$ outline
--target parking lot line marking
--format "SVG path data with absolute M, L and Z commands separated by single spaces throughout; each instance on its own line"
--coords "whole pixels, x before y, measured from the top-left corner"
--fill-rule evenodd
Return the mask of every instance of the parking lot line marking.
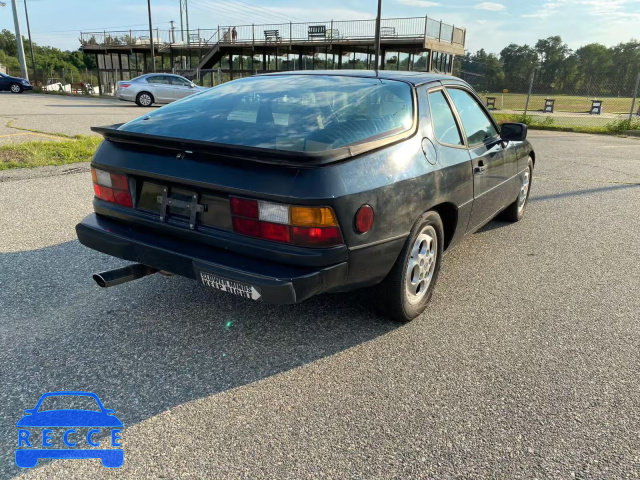
M 638 148 L 638 145 L 611 145 L 609 146 L 600 146 L 600 148 Z
M 22 133 L 19 133 L 0 135 L 0 138 L 4 138 L 18 136 L 32 135 L 55 139 L 60 139 L 61 137 L 39 133 L 31 132 L 26 132 Z

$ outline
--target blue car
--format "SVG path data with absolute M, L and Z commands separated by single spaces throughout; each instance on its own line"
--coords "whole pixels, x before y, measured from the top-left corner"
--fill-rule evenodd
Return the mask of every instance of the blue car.
M 13 93 L 21 93 L 26 90 L 33 90 L 33 87 L 27 79 L 17 77 L 13 77 L 3 73 L 0 73 L 0 91 L 10 91 Z
M 61 459 L 75 459 L 100 458 L 103 466 L 113 468 L 121 467 L 124 462 L 124 452 L 118 440 L 123 423 L 115 415 L 114 410 L 105 408 L 97 395 L 91 392 L 73 391 L 57 391 L 43 394 L 33 409 L 25 409 L 25 414 L 15 425 L 19 428 L 18 435 L 18 448 L 15 453 L 15 459 L 17 467 L 26 468 L 34 467 L 40 458 Z M 39 411 L 44 400 L 50 397 L 88 397 L 94 399 L 100 410 L 74 409 L 60 409 Z M 91 427 L 86 436 L 88 445 L 97 447 L 101 445 L 92 437 L 101 433 L 101 428 L 111 429 L 111 446 L 120 448 L 74 448 L 77 442 L 71 440 L 70 436 L 77 433 L 75 428 Z M 53 446 L 51 435 L 53 431 L 48 428 L 66 427 L 63 437 L 65 446 L 71 448 L 45 448 Z M 42 428 L 42 448 L 33 448 L 29 440 L 30 428 Z

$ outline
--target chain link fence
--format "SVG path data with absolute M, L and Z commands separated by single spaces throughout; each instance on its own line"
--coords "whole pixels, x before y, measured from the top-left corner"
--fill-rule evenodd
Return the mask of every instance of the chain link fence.
M 616 81 L 609 79 L 574 79 L 562 82 L 555 78 L 550 78 L 534 73 L 527 79 L 506 81 L 502 84 L 503 88 L 493 88 L 489 91 L 476 88 L 485 103 L 498 119 L 518 120 L 534 125 L 572 129 L 578 127 L 606 131 L 617 131 L 627 129 L 640 129 L 640 103 L 638 99 L 640 79 L 639 73 L 625 81 Z
M 34 87 L 35 92 L 55 94 L 88 95 L 100 95 L 98 87 L 98 72 L 94 70 L 84 69 L 71 70 L 59 69 L 38 69 L 34 72 L 32 68 L 28 68 L 28 74 L 30 82 Z M 13 76 L 22 77 L 20 70 L 13 70 L 7 69 L 7 74 Z
M 33 69 L 28 69 L 29 79 L 36 92 L 62 95 L 109 96 L 115 95 L 117 82 L 121 80 L 130 80 L 144 72 L 141 72 L 113 69 L 89 70 L 71 72 L 63 70 L 37 70 L 34 75 Z M 174 73 L 185 77 L 197 84 L 206 87 L 213 87 L 234 79 L 255 75 L 256 71 L 244 70 L 230 70 L 227 64 L 227 68 L 207 69 L 158 69 L 155 73 Z M 22 77 L 21 72 L 8 69 L 7 74 L 13 76 Z

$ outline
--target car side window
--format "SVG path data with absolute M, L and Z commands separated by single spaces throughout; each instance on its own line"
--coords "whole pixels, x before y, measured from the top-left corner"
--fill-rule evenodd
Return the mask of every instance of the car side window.
M 476 145 L 495 138 L 498 133 L 491 120 L 473 97 L 467 92 L 463 90 L 449 87 L 448 92 L 459 114 L 467 137 L 468 145 Z
M 439 90 L 434 92 L 429 93 L 429 99 L 431 114 L 431 119 L 435 135 L 437 139 L 440 143 L 452 145 L 464 145 L 463 141 L 453 113 L 443 91 Z
M 191 82 L 190 82 L 185 79 L 178 77 L 170 77 L 173 85 L 182 86 L 190 86 L 191 84 Z
M 157 75 L 155 76 L 149 77 L 147 81 L 148 83 L 159 84 L 170 84 L 170 79 L 168 76 L 162 75 Z

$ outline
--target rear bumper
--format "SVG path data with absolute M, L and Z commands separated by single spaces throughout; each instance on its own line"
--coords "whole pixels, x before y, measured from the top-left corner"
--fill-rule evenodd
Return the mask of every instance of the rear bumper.
M 262 302 L 277 304 L 293 304 L 325 291 L 337 289 L 346 282 L 348 269 L 346 262 L 322 268 L 302 267 L 283 264 L 241 255 L 221 248 L 216 248 L 198 243 L 157 235 L 136 229 L 99 215 L 91 214 L 75 227 L 79 241 L 85 246 L 118 258 L 140 263 L 176 274 L 201 281 L 201 273 L 206 273 L 255 287 L 259 290 Z
M 135 94 L 133 94 L 125 89 L 118 89 L 116 92 L 116 98 L 123 101 L 135 101 Z

